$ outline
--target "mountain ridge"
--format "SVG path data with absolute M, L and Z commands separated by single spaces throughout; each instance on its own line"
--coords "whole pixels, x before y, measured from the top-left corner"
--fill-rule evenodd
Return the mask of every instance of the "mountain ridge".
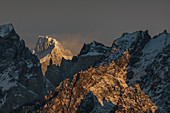
M 67 112 L 71 111 L 81 113 L 114 112 L 120 113 L 121 112 L 148 112 L 148 110 L 152 110 L 152 112 L 161 113 L 167 113 L 169 109 L 168 103 L 169 93 L 169 76 L 170 62 L 169 58 L 170 54 L 170 35 L 166 30 L 152 38 L 148 33 L 148 31 L 139 31 L 132 33 L 124 33 L 121 38 L 114 40 L 111 47 L 104 46 L 104 45 L 94 41 L 89 44 L 85 44 L 85 49 L 82 48 L 82 54 L 73 57 L 72 60 L 67 60 L 62 58 L 60 66 L 56 66 L 51 58 L 49 60 L 46 74 L 43 76 L 38 58 L 29 51 L 29 49 L 25 47 L 24 41 L 19 38 L 12 25 L 4 25 L 0 27 L 0 61 L 2 62 L 0 65 L 0 103 L 1 101 L 0 112 L 25 112 L 27 109 L 36 112 L 58 110 Z M 117 99 L 113 96 L 118 92 Z M 90 54 L 93 52 L 100 54 Z M 40 100 L 43 96 L 44 100 Z M 121 91 L 118 89 L 124 89 Z M 73 103 L 75 103 L 75 107 Z
M 55 87 L 51 84 L 49 83 L 47 87 L 47 81 L 46 77 L 43 77 L 41 72 L 40 63 L 37 57 L 31 53 L 31 52 L 25 45 L 25 44 L 24 40 L 20 40 L 20 38 L 16 32 L 11 24 L 7 24 L 7 25 L 0 26 L 0 63 L 0 112 L 7 112 L 5 113 L 11 112 L 19 107 L 24 105 L 24 104 L 39 100 L 41 98 L 51 90 Z
M 111 101 L 114 105 L 118 105 L 119 106 L 118 102 L 121 97 L 120 94 L 125 91 L 126 93 L 125 89 L 129 86 L 125 83 L 127 71 L 126 73 L 126 68 L 128 64 L 129 60 L 129 56 L 128 52 L 123 53 L 125 54 L 118 62 L 114 62 L 114 61 L 104 66 L 100 65 L 96 68 L 92 68 L 92 67 L 85 71 L 82 71 L 74 76 L 72 80 L 67 79 L 60 83 L 60 84 L 55 90 L 45 97 L 42 103 L 38 103 L 42 106 L 37 111 L 41 113 L 46 112 L 59 112 L 72 113 L 76 113 L 77 109 L 85 95 L 86 95 L 91 91 L 97 98 L 102 107 L 103 106 L 104 106 L 103 102 L 103 98 L 104 98 L 108 101 L 107 102 Z M 143 93 L 137 98 L 142 98 L 141 95 L 143 95 L 146 100 L 141 99 L 141 103 L 137 102 L 137 104 L 141 104 L 140 106 L 138 107 L 143 106 L 142 108 L 138 109 L 134 109 L 137 108 L 132 100 L 129 100 L 135 105 L 132 108 L 134 112 L 141 112 L 141 111 L 145 112 L 150 110 L 154 113 L 157 108 L 150 100 L 148 102 L 148 97 L 146 98 L 144 93 Z M 118 111 L 115 112 L 117 113 L 121 111 L 127 111 L 126 104 L 124 104 L 123 108 L 119 107 Z M 142 102 L 145 105 L 145 104 L 149 105 L 147 107 L 143 105 L 142 106 Z M 137 85 L 133 87 L 137 87 L 141 86 Z M 136 88 L 141 92 L 140 88 Z M 129 91 L 128 91 L 129 94 L 131 92 Z M 132 87 L 128 87 L 131 89 Z M 44 105 L 40 104 L 44 103 Z M 123 105 L 122 103 L 120 106 Z
M 104 59 L 97 63 L 100 64 L 107 65 L 108 63 L 114 61 L 112 60 L 117 61 L 122 57 L 124 52 L 128 49 L 129 49 L 130 53 L 130 60 L 129 64 L 127 68 L 127 84 L 129 85 L 140 84 L 140 86 L 145 86 L 140 88 L 144 91 L 144 93 L 148 94 L 152 101 L 157 105 L 158 105 L 158 110 L 156 110 L 156 113 L 164 113 L 168 112 L 168 107 L 165 103 L 169 102 L 167 100 L 169 94 L 165 91 L 170 89 L 166 86 L 169 84 L 169 80 L 168 75 L 169 77 L 168 71 L 170 66 L 168 65 L 169 59 L 168 61 L 170 55 L 168 51 L 170 50 L 169 45 L 170 47 L 170 34 L 168 34 L 165 30 L 164 32 L 159 34 L 152 38 L 148 33 L 147 29 L 146 31 L 139 31 L 132 33 L 124 33 L 121 38 L 114 40 L 111 48 L 109 48 L 105 55 Z M 158 80 L 164 81 L 159 84 L 158 83 L 156 77 L 152 77 L 157 75 L 159 79 L 161 75 L 162 77 Z M 163 63 L 157 67 L 153 65 L 158 65 L 160 61 L 159 59 L 163 59 Z M 160 69 L 158 70 L 160 71 L 155 71 L 155 75 L 152 71 L 156 68 Z M 85 102 L 82 106 L 84 106 L 88 107 Z M 160 70 L 162 67 L 163 69 L 165 65 L 165 70 Z M 151 78 L 148 78 L 147 74 L 149 74 Z M 148 84 L 150 80 L 154 82 L 152 84 L 152 82 Z M 151 68 L 150 70 L 150 64 L 153 68 L 154 69 Z M 159 89 L 155 87 L 159 86 L 160 89 Z M 160 72 L 164 74 L 159 75 Z M 157 92 L 159 92 L 159 95 L 156 93 Z M 157 91 L 155 93 L 155 88 Z M 164 103 L 165 104 L 160 104 L 160 103 Z M 166 90 L 163 92 L 161 91 Z M 164 95 L 165 97 L 162 96 Z

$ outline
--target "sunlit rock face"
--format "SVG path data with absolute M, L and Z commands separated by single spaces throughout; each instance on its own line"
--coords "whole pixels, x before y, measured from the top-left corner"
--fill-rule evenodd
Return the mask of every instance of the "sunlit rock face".
M 151 38 L 147 31 L 140 31 L 132 33 L 127 33 L 123 34 L 121 38 L 118 39 L 113 42 L 112 47 L 111 53 L 108 53 L 108 57 L 109 55 L 111 56 L 107 58 L 107 62 L 103 62 L 103 64 L 105 64 L 113 59 L 116 61 L 117 60 L 122 56 L 122 53 L 128 49 L 130 50 L 130 60 L 129 64 L 127 68 L 127 84 L 130 85 L 139 84 L 143 92 L 148 95 L 152 102 L 158 106 L 158 110 L 155 111 L 158 113 L 167 113 L 169 108 L 168 104 L 168 98 L 170 98 L 170 95 L 168 91 L 170 90 L 170 73 L 170 59 L 169 61 L 170 52 L 169 54 L 170 48 L 170 34 L 166 32 L 166 29 L 164 32 L 158 35 Z
M 136 95 L 137 92 L 141 92 L 140 88 L 134 84 L 139 84 L 141 88 L 144 93 L 140 94 L 147 94 L 151 100 L 158 108 L 155 113 L 167 113 L 169 108 L 168 104 L 169 92 L 169 78 L 170 77 L 169 73 L 170 62 L 169 64 L 170 36 L 166 31 L 152 38 L 150 36 L 147 31 L 138 31 L 133 33 L 124 33 L 121 38 L 117 39 L 113 42 L 112 47 L 107 49 L 107 53 L 106 51 L 103 58 L 93 65 L 98 64 L 106 65 L 114 60 L 116 63 L 125 54 L 123 54 L 127 49 L 129 50 L 130 60 L 127 67 L 127 84 L 131 86 L 130 89 L 136 92 L 131 92 L 127 86 L 130 95 Z M 98 100 L 96 94 L 95 96 L 91 90 L 87 95 L 84 96 L 76 112 L 80 113 L 84 112 L 84 113 L 111 112 L 128 112 L 128 110 L 132 112 L 147 112 L 151 108 L 153 112 L 157 107 L 150 107 L 143 109 L 138 109 L 139 106 L 136 106 L 136 108 L 130 109 L 126 103 L 127 108 L 123 108 L 121 107 L 124 101 L 119 99 L 117 106 L 119 106 L 119 110 L 117 107 L 112 107 L 113 103 L 108 102 L 104 97 L 102 104 L 106 106 L 102 106 Z M 93 56 L 91 51 L 95 50 L 90 47 L 87 47 L 87 45 L 93 45 L 94 41 L 90 44 L 85 44 L 83 48 L 78 57 L 83 56 Z M 75 58 L 74 62 L 66 61 L 68 60 L 63 60 L 65 64 L 62 69 L 70 71 L 67 72 L 72 73 L 72 70 L 69 70 L 77 60 L 77 58 Z M 69 78 L 69 73 L 63 74 L 65 79 Z M 140 99 L 145 99 L 148 103 L 148 98 L 146 95 L 142 97 Z M 96 50 L 94 51 L 99 55 L 103 54 Z M 128 93 L 123 92 L 119 95 L 127 95 Z M 122 61 L 118 65 L 123 65 Z M 140 98 L 135 96 L 135 100 Z M 137 104 L 130 103 L 134 106 Z M 147 104 L 148 105 L 154 105 L 152 104 Z M 143 105 L 138 104 L 142 107 Z M 94 46 L 92 48 L 97 48 Z M 104 47 L 97 47 L 102 48 Z M 91 55 L 87 54 L 90 53 Z M 142 98 L 145 97 L 146 99 Z M 131 100 L 134 101 L 134 99 Z M 77 68 L 72 68 L 75 69 Z
M 50 63 L 53 65 L 49 65 L 47 69 L 47 71 L 45 75 L 55 86 L 59 85 L 59 83 L 68 78 L 72 78 L 74 74 L 75 74 L 81 71 L 82 70 L 86 70 L 92 66 L 94 66 L 99 63 L 104 59 L 105 59 L 105 55 L 110 49 L 110 47 L 108 47 L 102 44 L 95 41 L 92 42 L 88 44 L 84 44 L 84 45 L 81 50 L 79 55 L 72 58 L 72 60 L 67 60 L 64 58 L 62 58 L 60 66 L 56 66 L 54 63 Z M 52 62 L 54 61 L 52 60 L 51 60 Z
M 41 98 L 51 90 L 53 90 L 52 85 L 46 86 L 47 81 L 45 77 L 42 76 L 42 74 L 39 60 L 38 59 L 34 54 L 33 56 L 31 52 L 26 46 L 25 48 L 25 43 L 22 39 L 21 41 L 20 38 L 16 33 L 12 25 L 13 24 L 8 24 L 0 26 L 0 112 L 3 113 L 7 113 L 12 111 L 25 104 L 30 103 L 31 103 L 36 100 Z
M 68 50 L 63 48 L 63 47 L 60 42 L 56 41 L 57 40 L 50 37 L 46 36 L 39 36 L 39 38 L 37 42 L 36 47 L 33 51 L 34 54 L 37 55 L 37 56 L 40 60 L 42 71 L 44 76 L 47 69 L 47 67 L 49 64 L 50 59 L 52 59 L 53 63 L 53 64 L 58 65 L 60 65 L 62 58 L 62 57 L 68 60 L 71 60 L 73 56 L 71 52 Z
M 113 61 L 104 66 L 100 65 L 96 68 L 92 67 L 85 71 L 81 71 L 80 73 L 74 75 L 74 76 L 71 80 L 67 79 L 60 83 L 60 84 L 55 90 L 50 92 L 40 103 L 34 105 L 34 108 L 39 108 L 37 109 L 30 109 L 30 111 L 35 111 L 42 113 L 50 113 L 55 112 L 60 113 L 64 112 L 65 113 L 73 113 L 80 112 L 82 111 L 86 112 L 86 108 L 88 108 L 85 101 L 84 98 L 90 98 L 92 99 L 91 104 L 92 104 L 88 110 L 88 112 L 99 113 L 111 111 L 115 105 L 121 106 L 121 100 L 127 99 L 126 95 L 131 94 L 131 100 L 127 101 L 134 104 L 135 105 L 130 107 L 138 112 L 143 111 L 145 112 L 151 110 L 154 112 L 157 108 L 149 99 L 140 89 L 139 85 L 134 86 L 134 88 L 130 86 L 130 88 L 126 83 L 126 77 L 127 73 L 126 68 L 129 62 L 129 58 L 130 58 L 128 51 L 127 51 L 123 54 L 125 54 L 119 61 L 115 62 Z M 106 107 L 109 107 L 104 109 L 103 106 L 105 106 L 103 100 L 104 98 L 107 104 L 110 100 L 110 104 Z M 124 105 L 122 106 L 122 110 L 126 109 L 127 110 L 129 106 L 129 103 L 128 105 Z M 138 101 L 134 102 L 135 98 L 141 99 L 145 98 L 144 99 L 148 101 L 140 100 L 143 102 Z M 96 110 L 96 106 L 92 106 L 97 104 L 98 101 L 100 104 Z M 85 102 L 84 106 L 85 104 L 84 111 L 82 105 L 82 102 Z M 142 105 L 142 109 L 141 107 L 139 111 L 135 109 L 141 106 L 140 105 Z M 117 113 L 120 111 L 118 108 Z M 137 91 L 136 91 L 135 87 L 137 87 Z
M 169 34 L 165 31 L 162 33 L 152 38 L 150 36 L 147 31 L 136 31 L 138 32 L 130 33 L 124 33 L 121 38 L 115 40 L 112 45 L 111 49 L 104 54 L 105 58 L 99 62 L 102 63 L 100 64 L 106 65 L 113 60 L 117 62 L 122 57 L 124 52 L 128 49 L 129 49 L 130 61 L 128 64 L 127 69 L 127 84 L 130 85 L 135 88 L 134 84 L 139 84 L 143 92 L 148 95 L 152 102 L 158 106 L 156 113 L 167 113 L 169 108 L 168 104 L 169 92 L 169 80 L 170 76 L 169 68 L 170 66 L 169 59 L 170 53 L 169 55 L 170 45 L 170 34 Z M 78 112 L 85 112 L 89 110 L 92 112 L 97 111 L 101 111 L 106 112 L 109 107 L 110 109 L 111 104 L 108 104 L 108 103 L 105 98 L 102 102 L 107 103 L 108 108 L 107 107 L 103 108 L 99 107 L 101 105 L 94 100 L 96 100 L 96 96 L 91 96 L 94 94 L 91 92 L 86 95 L 83 99 L 81 105 L 77 111 Z M 90 49 L 86 49 L 89 47 L 84 47 L 83 51 L 84 50 L 92 50 Z M 86 52 L 82 52 L 82 56 L 87 53 Z M 89 109 L 85 109 L 89 107 L 89 103 L 90 105 Z M 131 111 L 135 111 L 134 109 Z M 93 103 L 93 105 L 90 104 Z
M 140 87 L 137 83 L 136 85 L 128 87 L 129 88 L 125 88 L 124 92 L 121 97 L 118 101 L 116 106 L 114 106 L 113 110 L 109 113 L 140 113 L 149 112 L 151 109 L 152 113 L 155 113 L 155 109 L 156 111 L 158 107 L 153 104 L 150 100 L 148 96 L 144 94 L 140 88 Z

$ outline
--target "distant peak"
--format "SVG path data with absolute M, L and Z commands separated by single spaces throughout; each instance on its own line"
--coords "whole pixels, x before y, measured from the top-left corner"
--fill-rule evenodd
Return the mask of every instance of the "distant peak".
M 10 34 L 10 33 L 14 28 L 12 24 L 3 24 L 5 25 L 0 25 L 0 37 L 5 37 Z
M 82 48 L 79 55 L 77 56 L 91 56 L 98 55 L 102 55 L 107 51 L 109 47 L 106 46 L 101 43 L 94 41 L 90 42 L 92 43 L 86 44 L 84 43 L 83 47 Z
M 53 46 L 61 45 L 60 42 L 59 42 L 55 39 L 46 35 L 47 36 L 44 36 L 40 35 L 38 41 L 38 43 L 43 44 L 44 43 L 48 43 L 48 45 L 55 45 Z
M 83 46 L 84 47 L 86 47 L 93 48 L 97 46 L 105 46 L 103 44 L 95 41 L 91 41 L 93 42 L 86 44 L 85 42 Z
M 151 37 L 148 32 L 148 30 L 143 31 L 141 30 L 138 31 L 130 33 L 125 32 L 124 34 L 123 32 L 123 34 L 120 38 L 116 39 L 116 41 L 125 40 L 133 41 L 131 40 L 135 41 L 138 40 L 139 37 L 142 38 L 148 37 L 149 39 Z
M 48 36 L 44 36 L 40 35 L 36 45 L 36 50 L 35 48 L 36 52 L 38 52 L 43 51 L 48 49 L 49 48 L 53 48 L 57 47 L 61 48 L 62 47 L 61 43 L 57 41 L 57 40 L 53 38 Z
M 38 36 L 39 38 L 39 40 L 43 40 L 48 41 L 54 40 L 57 41 L 51 37 L 47 36 L 48 35 L 44 36 L 40 35 Z
M 52 38 L 50 37 L 46 35 L 47 36 L 40 35 L 37 37 L 42 38 L 47 38 L 45 39 Z
M 91 47 L 94 47 L 98 45 L 99 46 L 106 46 L 104 45 L 103 44 L 96 41 L 92 41 L 90 44 Z
M 122 38 L 124 36 L 131 35 L 144 34 L 148 34 L 148 30 L 143 31 L 141 30 L 137 31 L 130 33 L 126 33 L 128 32 L 123 33 Z

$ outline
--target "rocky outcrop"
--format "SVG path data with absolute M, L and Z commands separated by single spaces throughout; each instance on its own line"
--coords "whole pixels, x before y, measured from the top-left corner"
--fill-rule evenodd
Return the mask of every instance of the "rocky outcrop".
M 37 55 L 37 56 L 40 60 L 42 71 L 44 76 L 47 69 L 47 67 L 49 64 L 50 59 L 52 59 L 54 65 L 55 63 L 56 67 L 58 65 L 60 65 L 62 58 L 64 58 L 68 60 L 71 60 L 73 56 L 71 52 L 68 50 L 63 48 L 63 47 L 60 42 L 56 41 L 57 40 L 50 37 L 46 36 L 39 36 L 38 43 L 37 41 L 36 47 L 33 51 L 34 54 Z
M 33 106 L 39 106 L 39 108 L 37 109 L 30 109 L 32 112 L 36 110 L 37 112 L 44 113 L 48 112 L 50 113 L 54 112 L 63 113 L 61 112 L 68 113 L 75 113 L 80 105 L 82 100 L 83 99 L 85 95 L 90 94 L 91 91 L 93 95 L 95 95 L 98 101 L 101 105 L 101 109 L 103 105 L 104 107 L 103 101 L 104 97 L 107 102 L 111 101 L 110 102 L 114 105 L 118 105 L 118 107 L 121 103 L 121 100 L 126 98 L 127 93 L 131 93 L 131 100 L 129 102 L 136 104 L 136 106 L 131 106 L 131 108 L 136 110 L 136 108 L 140 107 L 141 104 L 143 106 L 137 111 L 143 111 L 145 112 L 151 110 L 154 112 L 157 108 L 140 89 L 138 84 L 134 87 L 137 87 L 137 91 L 131 87 L 128 87 L 128 86 L 125 81 L 126 81 L 126 73 L 127 75 L 126 68 L 127 66 L 130 58 L 128 52 L 126 52 L 122 59 L 117 62 L 111 62 L 104 66 L 100 65 L 96 68 L 92 68 L 92 67 L 85 71 L 82 71 L 74 76 L 71 80 L 67 79 L 60 83 L 60 84 L 54 91 L 49 93 L 41 102 L 36 105 L 36 104 Z M 143 98 L 146 100 L 142 100 L 141 99 L 142 103 L 139 102 L 141 101 L 136 101 L 136 103 L 133 102 L 135 98 Z M 126 109 L 130 106 L 127 105 L 123 105 L 121 109 Z M 94 108 L 91 108 L 91 109 L 90 113 Z M 136 91 L 133 92 L 132 89 Z M 111 111 L 112 107 L 110 107 Z M 103 111 L 98 111 L 101 112 Z
M 40 63 L 37 57 L 31 53 L 31 52 L 26 46 L 25 48 L 25 43 L 22 39 L 21 41 L 20 38 L 16 33 L 11 23 L 6 25 L 4 25 L 0 26 L 0 112 L 5 113 L 6 113 L 10 112 L 27 103 L 31 103 L 41 98 L 51 90 L 53 89 L 52 87 L 45 77 L 42 76 L 41 67 Z M 48 84 L 50 86 L 47 86 L 47 82 Z

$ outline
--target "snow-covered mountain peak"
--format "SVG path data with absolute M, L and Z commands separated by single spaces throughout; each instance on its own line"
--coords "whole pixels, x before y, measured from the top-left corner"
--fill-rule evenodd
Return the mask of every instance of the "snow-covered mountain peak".
M 146 35 L 148 35 L 149 37 L 148 30 L 144 31 L 138 31 L 131 33 L 124 33 L 121 37 L 114 41 L 117 42 L 128 43 L 129 46 L 126 48 L 130 48 L 129 47 L 133 42 L 138 40 L 138 38 L 145 38 Z
M 10 34 L 13 29 L 14 31 L 14 28 L 12 24 L 3 24 L 5 25 L 0 25 L 0 37 L 5 37 Z
M 94 41 L 88 44 L 85 44 L 85 42 L 80 52 L 79 56 L 89 56 L 100 55 L 104 55 L 104 52 L 105 54 L 108 50 L 110 48 L 106 46 L 101 43 Z
M 112 45 L 112 53 L 114 53 L 114 58 L 112 56 L 110 57 L 114 59 L 114 60 L 120 58 L 120 56 L 122 56 L 124 51 L 128 50 L 127 49 L 131 50 L 131 52 L 137 51 L 134 53 L 137 54 L 141 54 L 137 52 L 139 52 L 140 49 L 141 51 L 142 47 L 143 49 L 145 45 L 151 38 L 150 34 L 149 36 L 147 29 L 146 31 L 138 31 L 131 33 L 125 33 L 119 38 L 114 41 Z
M 61 43 L 57 41 L 58 40 L 51 38 L 53 37 L 45 36 L 39 36 L 38 42 L 37 42 L 36 46 L 36 50 L 34 51 L 39 52 L 41 52 L 46 50 L 50 48 L 50 49 L 53 48 L 58 47 L 58 48 L 62 47 Z
M 39 40 L 43 42 L 43 43 L 47 41 L 48 42 L 55 45 L 58 45 L 56 44 L 60 42 L 56 41 L 57 40 L 53 38 L 46 35 L 47 36 L 39 36 Z
M 48 36 L 39 36 L 39 38 L 37 42 L 35 50 L 34 50 L 36 55 L 40 58 L 38 59 L 41 59 L 48 54 L 56 53 L 62 55 L 64 54 L 66 56 L 71 56 L 69 55 L 73 56 L 72 55 L 71 51 L 68 50 L 63 48 L 62 44 L 60 42 L 53 38 Z
M 68 50 L 63 48 L 62 44 L 60 42 L 53 38 L 48 36 L 39 36 L 39 38 L 37 42 L 36 47 L 34 51 L 34 52 L 38 57 L 40 60 L 42 70 L 44 75 L 45 75 L 45 74 L 47 67 L 49 64 L 50 59 L 52 59 L 53 63 L 53 64 L 58 65 L 60 65 L 62 58 L 63 57 L 68 60 L 68 59 L 71 60 L 73 55 L 72 55 L 71 51 Z

